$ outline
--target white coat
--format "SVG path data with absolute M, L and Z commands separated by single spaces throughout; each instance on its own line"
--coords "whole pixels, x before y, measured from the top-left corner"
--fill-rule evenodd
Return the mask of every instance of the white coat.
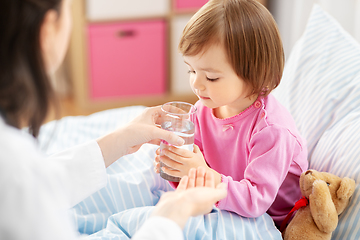
M 0 239 L 13 240 L 49 240 L 65 240 L 78 239 L 79 236 L 67 214 L 66 210 L 105 186 L 107 181 L 104 161 L 99 147 L 96 141 L 92 141 L 46 158 L 39 150 L 36 140 L 29 134 L 5 124 L 4 120 L 0 116 Z M 133 239 L 158 239 L 183 239 L 183 235 L 179 226 L 171 220 L 160 217 L 152 217 L 146 222 Z

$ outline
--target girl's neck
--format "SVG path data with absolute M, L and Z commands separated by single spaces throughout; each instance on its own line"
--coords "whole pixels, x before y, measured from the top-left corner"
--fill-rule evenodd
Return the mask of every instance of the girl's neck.
M 237 115 L 241 113 L 247 109 L 257 100 L 258 96 L 257 94 L 255 95 L 249 96 L 249 97 L 242 100 L 242 101 L 237 104 L 231 105 L 226 105 L 213 109 L 213 112 L 214 116 L 220 119 L 224 119 L 232 117 Z

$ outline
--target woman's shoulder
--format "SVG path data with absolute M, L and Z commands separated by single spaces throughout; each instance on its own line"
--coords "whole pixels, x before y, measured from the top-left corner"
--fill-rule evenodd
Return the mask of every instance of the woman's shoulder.
M 6 124 L 2 118 L 0 118 L 0 162 L 1 166 L 5 166 L 9 167 L 13 165 L 19 167 L 20 164 L 25 164 L 31 162 L 32 158 L 38 159 L 41 155 L 37 147 L 36 139 L 29 134 L 22 130 L 13 127 Z

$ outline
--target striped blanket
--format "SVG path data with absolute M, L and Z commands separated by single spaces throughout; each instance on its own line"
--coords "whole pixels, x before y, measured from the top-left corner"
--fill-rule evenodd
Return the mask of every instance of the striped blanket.
M 149 216 L 154 206 L 165 191 L 173 191 L 169 184 L 153 171 L 153 162 L 156 146 L 145 144 L 137 153 L 123 157 L 107 168 L 108 185 L 81 202 L 70 210 L 79 232 L 87 235 L 86 239 L 120 239 L 130 239 Z M 109 110 L 93 114 L 89 116 L 66 117 L 58 121 L 51 122 L 43 126 L 40 133 L 39 140 L 42 151 L 49 155 L 96 138 L 107 133 L 128 122 L 140 113 L 145 108 L 141 106 L 129 107 Z M 204 216 L 190 218 L 183 231 L 185 239 L 255 239 L 274 240 L 281 239 L 281 234 L 276 228 L 271 218 L 266 214 L 258 218 L 245 218 L 233 213 L 214 208 L 212 212 Z

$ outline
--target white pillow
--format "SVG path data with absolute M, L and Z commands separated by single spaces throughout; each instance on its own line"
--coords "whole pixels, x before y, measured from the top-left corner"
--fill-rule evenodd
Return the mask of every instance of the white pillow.
M 294 47 L 285 67 L 283 78 L 279 88 L 274 91 L 274 95 L 288 108 L 295 120 L 299 130 L 308 142 L 310 168 L 335 174 L 341 177 L 347 176 L 353 178 L 358 184 L 360 180 L 360 46 L 339 24 L 335 19 L 322 10 L 319 5 L 315 5 L 310 16 L 307 26 L 303 35 Z M 360 210 L 359 186 L 357 186 L 356 191 L 347 210 L 341 215 L 338 227 L 334 233 L 332 239 L 360 239 Z
M 360 182 L 360 106 L 359 106 L 336 123 L 333 127 L 326 130 L 314 150 L 310 163 L 310 167 L 317 170 L 329 172 L 342 177 L 346 176 L 355 180 L 357 184 Z M 348 207 L 345 212 L 341 214 L 339 223 L 337 228 L 333 235 L 332 239 L 360 239 L 360 186 L 357 185 L 355 192 Z

